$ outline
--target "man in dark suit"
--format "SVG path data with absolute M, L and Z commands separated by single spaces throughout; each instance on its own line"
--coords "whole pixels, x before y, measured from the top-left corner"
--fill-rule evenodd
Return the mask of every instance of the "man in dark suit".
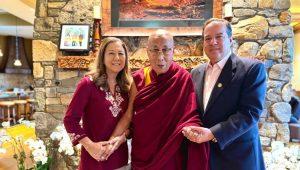
M 264 164 L 258 129 L 258 121 L 263 109 L 266 90 L 266 72 L 263 64 L 257 60 L 252 59 L 240 58 L 231 52 L 232 40 L 232 31 L 230 23 L 225 20 L 212 18 L 205 23 L 203 29 L 203 35 L 204 39 L 203 48 L 210 61 L 197 67 L 192 70 L 192 75 L 197 95 L 198 110 L 203 123 L 203 127 L 188 127 L 183 130 L 183 134 L 192 141 L 199 143 L 210 141 L 210 168 L 213 170 L 258 170 L 265 169 Z

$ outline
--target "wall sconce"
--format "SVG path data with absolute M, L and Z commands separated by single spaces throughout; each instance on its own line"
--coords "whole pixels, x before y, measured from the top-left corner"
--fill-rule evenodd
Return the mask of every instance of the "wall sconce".
M 232 8 L 232 4 L 230 3 L 226 3 L 224 7 L 224 19 L 225 19 L 230 22 L 232 21 L 233 15 Z
M 4 56 L 3 55 L 1 48 L 0 51 L 0 57 Z
M 99 48 L 101 40 L 101 21 L 102 17 L 101 10 L 101 2 L 99 7 L 99 5 L 95 5 L 93 8 L 93 16 L 94 20 L 93 29 L 93 51 L 96 52 L 100 49 Z
M 97 5 L 96 4 L 93 8 L 93 18 L 96 19 L 102 19 L 101 10 L 101 6 Z

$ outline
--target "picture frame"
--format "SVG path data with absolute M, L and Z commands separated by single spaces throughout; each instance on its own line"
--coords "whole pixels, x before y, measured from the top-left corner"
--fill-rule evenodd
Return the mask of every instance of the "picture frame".
M 59 42 L 59 50 L 64 51 L 73 52 L 71 51 L 78 52 L 85 52 L 90 50 L 89 42 L 90 40 L 90 25 L 88 24 L 61 24 L 61 30 Z
M 202 9 L 211 11 L 211 15 L 206 17 L 203 21 L 197 21 L 193 23 L 192 18 L 191 20 L 185 19 L 179 19 L 174 22 L 166 21 L 172 25 L 163 24 L 163 20 L 156 19 L 152 21 L 142 22 L 134 22 L 125 20 L 121 21 L 117 18 L 123 14 L 120 14 L 120 8 L 123 9 L 120 5 L 122 1 L 116 0 L 108 0 L 106 1 L 102 1 L 102 35 L 105 36 L 149 36 L 153 32 L 158 29 L 164 29 L 168 31 L 175 36 L 198 36 L 202 35 L 202 26 L 205 20 L 212 17 L 218 18 L 222 18 L 222 5 L 223 5 L 222 1 L 212 0 L 206 0 L 208 7 L 205 7 Z M 131 9 L 131 11 L 135 12 L 140 10 Z M 153 27 L 150 26 L 157 24 L 157 23 L 161 24 Z M 186 22 L 185 26 L 181 23 Z M 127 22 L 127 26 L 123 25 Z M 136 2 L 137 1 L 131 0 L 127 1 L 132 1 Z M 176 26 L 176 21 L 178 23 Z

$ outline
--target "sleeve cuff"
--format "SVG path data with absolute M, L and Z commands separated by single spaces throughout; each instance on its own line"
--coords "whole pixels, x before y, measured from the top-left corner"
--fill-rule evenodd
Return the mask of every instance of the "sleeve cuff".
M 217 143 L 221 149 L 222 150 L 225 148 L 224 144 L 222 142 L 222 133 L 220 129 L 221 129 L 221 124 L 216 124 L 216 125 L 210 128 L 210 129 L 214 136 L 214 139 L 212 139 L 212 142 Z
M 73 133 L 68 133 L 69 136 L 72 142 L 73 146 L 76 146 L 79 142 L 79 141 L 88 135 L 85 134 L 80 134 L 82 135 Z

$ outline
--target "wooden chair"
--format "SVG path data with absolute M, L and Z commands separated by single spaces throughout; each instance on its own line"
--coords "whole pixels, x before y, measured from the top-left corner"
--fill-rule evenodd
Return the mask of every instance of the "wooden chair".
M 26 99 L 27 103 L 26 108 L 26 118 L 29 120 L 33 119 L 32 118 L 33 113 L 34 115 L 35 110 L 35 106 L 36 102 L 35 99 Z
M 290 134 L 290 138 L 292 142 L 296 142 L 300 143 L 300 122 L 298 123 L 291 123 L 289 124 Z
M 19 120 L 21 118 L 26 118 L 26 107 L 27 101 L 25 100 L 14 100 L 17 110 L 17 119 Z
M 16 123 L 16 117 L 15 106 L 15 102 L 13 101 L 0 101 L 0 105 L 2 116 L 1 116 L 2 118 L 3 116 L 2 121 L 10 121 L 12 120 L 15 125 Z

